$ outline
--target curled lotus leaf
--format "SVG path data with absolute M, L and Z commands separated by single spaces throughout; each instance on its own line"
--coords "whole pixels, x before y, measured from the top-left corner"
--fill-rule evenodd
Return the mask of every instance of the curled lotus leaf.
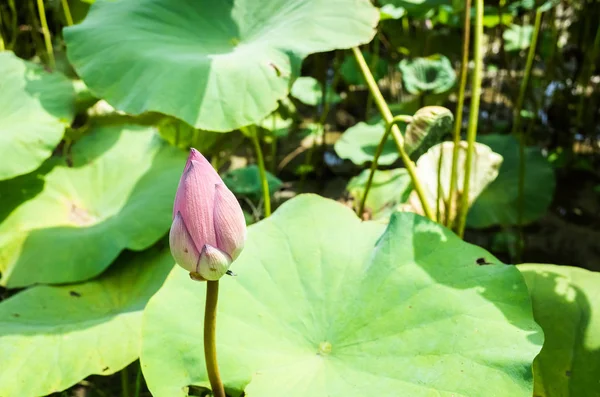
M 428 106 L 418 110 L 414 115 L 411 122 L 407 125 L 405 136 L 405 149 L 410 156 L 414 159 L 418 158 L 430 148 L 434 145 L 440 142 L 445 135 L 451 132 L 454 118 L 450 110 L 440 106 Z
M 431 94 L 438 94 L 443 93 L 449 90 L 454 86 L 456 79 L 456 74 L 448 58 L 440 54 L 427 57 L 420 57 L 412 59 L 404 59 L 400 62 L 398 67 L 402 73 L 402 79 L 404 86 L 408 92 L 414 95 Z

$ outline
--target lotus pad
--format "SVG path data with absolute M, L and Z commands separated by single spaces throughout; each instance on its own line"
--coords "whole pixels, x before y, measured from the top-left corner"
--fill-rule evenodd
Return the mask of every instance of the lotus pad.
M 403 59 L 398 66 L 402 74 L 402 79 L 404 86 L 408 92 L 414 95 L 431 94 L 438 94 L 443 93 L 451 89 L 455 83 L 456 79 L 456 75 L 448 58 L 439 54 L 424 58 L 416 58 L 411 60 Z
M 70 124 L 74 116 L 74 88 L 67 78 L 59 73 L 49 73 L 41 66 L 22 60 L 9 51 L 0 52 L 0 180 L 7 179 L 33 171 L 41 165 L 43 161 L 49 157 L 62 138 L 66 127 Z
M 532 297 L 535 320 L 543 327 L 546 339 L 543 349 L 534 362 L 534 372 L 535 384 L 534 397 L 600 397 L 600 295 L 598 287 L 600 283 L 600 273 L 594 272 L 579 268 L 564 266 L 532 264 L 518 265 L 528 285 Z
M 137 358 L 139 353 L 142 311 L 151 295 L 157 291 L 174 263 L 168 250 L 152 249 L 139 256 L 125 255 L 105 274 L 99 279 L 85 283 L 58 287 L 36 286 L 2 302 L 0 308 L 0 396 L 34 397 L 64 390 L 92 373 L 106 375 L 117 372 Z
M 396 212 L 381 239 L 382 226 L 373 222 L 362 223 L 349 208 L 330 200 L 311 195 L 302 195 L 285 203 L 268 219 L 250 227 L 246 247 L 231 269 L 239 276 L 221 280 L 217 333 L 217 347 L 224 384 L 232 396 L 239 396 L 243 388 L 247 397 L 404 396 L 486 396 L 492 389 L 497 397 L 531 397 L 533 384 L 531 370 L 532 361 L 540 349 L 542 335 L 532 316 L 531 305 L 525 284 L 517 269 L 499 262 L 483 249 L 463 242 L 450 231 L 415 214 Z M 183 269 L 175 269 L 163 287 L 150 301 L 145 311 L 141 360 L 145 378 L 154 397 L 185 396 L 187 385 L 208 386 L 202 352 L 202 312 L 206 285 L 192 281 Z M 482 256 L 495 265 L 478 266 L 475 261 Z
M 298 75 L 302 59 L 309 54 L 341 48 L 348 48 L 369 42 L 374 35 L 379 13 L 367 0 L 275 0 L 266 2 L 251 0 L 218 1 L 200 0 L 99 0 L 93 4 L 84 22 L 64 30 L 70 60 L 81 77 L 92 90 L 120 110 L 135 114 L 147 111 L 156 111 L 177 117 L 196 127 L 209 130 L 224 131 L 259 122 L 277 107 L 277 101 L 288 94 L 290 81 Z
M 348 159 L 358 166 L 368 162 L 372 162 L 378 146 L 385 132 L 385 126 L 383 122 L 375 124 L 368 124 L 364 122 L 360 122 L 346 130 L 339 140 L 335 143 L 334 148 L 338 156 L 343 159 Z M 396 146 L 390 133 L 384 145 L 378 164 L 385 165 L 389 165 L 395 162 L 399 157 Z
M 307 105 L 315 106 L 320 105 L 323 101 L 323 90 L 322 85 L 319 81 L 312 77 L 299 77 L 294 83 L 291 90 L 291 95 Z M 341 101 L 341 98 L 329 85 L 326 99 L 330 103 L 337 103 Z
M 158 240 L 170 228 L 173 202 L 179 178 L 185 163 L 186 153 L 171 147 L 151 128 L 135 126 L 97 127 L 72 147 L 72 167 L 63 159 L 50 160 L 43 166 L 45 174 L 25 176 L 0 183 L 0 196 L 3 206 L 0 210 L 0 218 L 7 217 L 0 225 L 0 260 L 1 284 L 10 287 L 20 287 L 38 283 L 56 283 L 75 282 L 88 279 L 102 272 L 123 249 L 143 250 Z M 38 191 L 31 194 L 27 202 L 19 194 L 24 188 Z
M 519 172 L 519 144 L 513 136 L 493 134 L 478 137 L 478 141 L 488 146 L 495 152 L 501 155 L 504 159 L 497 178 L 481 194 L 472 207 L 468 215 L 467 222 L 468 227 L 487 227 L 495 225 L 514 225 L 518 223 L 518 217 L 519 199 L 518 194 Z M 547 210 L 551 203 L 554 194 L 555 182 L 554 172 L 550 164 L 543 156 L 539 148 L 528 147 L 525 153 L 526 157 L 523 223 L 530 223 L 540 218 Z

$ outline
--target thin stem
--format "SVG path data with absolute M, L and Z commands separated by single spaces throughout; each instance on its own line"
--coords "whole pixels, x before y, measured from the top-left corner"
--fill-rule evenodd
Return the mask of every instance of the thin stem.
M 468 66 L 470 42 L 470 20 L 471 0 L 466 0 L 465 5 L 463 44 L 463 49 L 461 65 L 461 73 L 459 91 L 453 137 L 453 152 L 450 181 L 449 192 L 445 205 L 446 216 L 445 221 L 446 226 L 451 227 L 451 206 L 453 205 L 455 190 L 457 186 L 457 171 L 459 150 L 459 146 L 461 138 L 461 132 L 463 113 L 465 92 L 468 73 Z
M 271 142 L 271 165 L 270 163 L 271 172 L 275 173 L 276 172 L 277 160 L 277 137 L 275 133 L 276 127 L 276 115 L 274 112 L 272 115 L 272 130 L 273 132 Z
M 532 69 L 536 51 L 536 47 L 542 20 L 543 12 L 538 9 L 535 16 L 534 29 L 526 62 L 523 79 L 522 79 L 514 115 L 514 122 L 512 132 L 517 138 L 519 142 L 519 170 L 518 193 L 518 207 L 517 226 L 519 230 L 519 243 L 517 253 L 519 257 L 522 250 L 523 244 L 521 229 L 523 221 L 524 207 L 524 195 L 526 164 L 526 134 L 522 131 L 521 118 L 521 112 L 527 90 L 528 84 Z
M 218 366 L 216 348 L 216 311 L 218 300 L 219 280 L 214 281 L 207 281 L 207 286 L 204 325 L 204 346 L 206 367 L 212 391 L 213 397 L 226 397 L 223 385 L 221 379 Z
M 257 158 L 257 164 L 259 168 L 259 176 L 260 176 L 263 194 L 264 208 L 264 212 L 265 218 L 271 216 L 271 204 L 269 188 L 266 173 L 264 159 L 261 146 L 258 137 L 257 131 L 255 126 L 250 126 L 249 134 L 253 143 L 255 150 Z
M 138 362 L 136 378 L 135 385 L 134 393 L 134 397 L 140 397 L 141 390 L 142 376 L 141 364 Z
M 577 109 L 576 124 L 578 127 L 582 127 L 584 123 L 585 95 L 585 91 L 587 87 L 594 72 L 595 67 L 595 62 L 597 58 L 600 45 L 600 25 L 599 23 L 596 33 L 592 47 L 588 57 L 585 58 L 584 63 L 581 80 L 582 90 Z
M 378 160 L 381 154 L 389 136 L 392 126 L 394 126 L 401 122 L 410 123 L 412 120 L 412 116 L 400 115 L 394 117 L 391 122 L 392 123 L 387 124 L 385 131 L 376 149 L 373 160 L 371 164 L 369 176 L 367 182 L 365 186 L 365 190 L 361 201 L 359 205 L 357 214 L 360 218 L 364 212 L 365 205 L 372 183 L 375 173 L 378 167 Z
M 0 51 L 4 51 L 6 48 L 4 40 L 2 34 L 2 28 L 1 30 L 3 23 L 2 24 L 1 8 L 0 11 Z
M 68 26 L 72 26 L 73 24 L 72 14 L 71 14 L 68 2 L 68 0 L 61 0 L 61 3 L 65 17 L 65 18 L 67 25 Z
M 43 0 L 37 0 L 38 12 L 43 33 L 45 45 L 48 56 L 48 60 L 51 68 L 55 68 L 55 62 L 53 50 L 50 33 L 47 22 Z
M 482 55 L 483 19 L 483 9 L 484 7 L 483 0 L 476 0 L 476 11 L 474 35 L 474 58 L 475 64 L 473 73 L 471 103 L 469 113 L 469 123 L 467 131 L 467 150 L 465 164 L 465 170 L 463 190 L 461 198 L 461 204 L 459 209 L 458 222 L 458 234 L 462 239 L 464 232 L 469 203 L 469 189 L 471 172 L 477 128 L 478 120 L 481 91 L 482 71 L 482 66 L 483 62 Z
M 376 73 L 379 61 L 380 43 L 379 36 L 376 32 L 373 42 L 373 50 L 371 60 L 370 69 Z M 365 118 L 368 119 L 369 115 L 370 115 L 373 101 L 373 98 L 369 91 L 367 99 L 365 114 Z
M 129 397 L 131 396 L 130 392 L 129 381 L 129 374 L 128 367 L 126 367 L 122 369 L 121 374 L 121 379 L 122 397 Z
M 512 130 L 513 134 L 521 134 L 521 111 L 523 107 L 528 84 L 532 69 L 535 56 L 537 42 L 541 25 L 543 12 L 538 9 L 535 16 L 534 29 L 531 40 L 531 44 L 529 49 L 523 76 L 520 87 L 516 105 L 514 109 L 514 119 L 515 119 Z
M 421 203 L 425 214 L 428 218 L 433 220 L 434 216 L 429 206 L 423 189 L 416 172 L 416 167 L 414 163 L 407 154 L 404 149 L 404 139 L 397 124 L 392 124 L 393 120 L 393 116 L 375 81 L 373 76 L 368 67 L 362 54 L 358 48 L 353 47 L 352 51 L 375 102 L 386 124 L 391 124 L 391 132 L 400 155 L 410 176 Z

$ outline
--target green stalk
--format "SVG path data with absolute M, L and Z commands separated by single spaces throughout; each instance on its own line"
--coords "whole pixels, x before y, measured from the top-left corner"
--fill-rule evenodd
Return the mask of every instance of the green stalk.
M 391 122 L 392 123 L 387 124 L 384 134 L 381 139 L 376 149 L 373 160 L 371 164 L 369 176 L 366 184 L 364 193 L 358 209 L 357 215 L 361 218 L 364 211 L 365 205 L 372 183 L 374 176 L 374 174 L 378 167 L 378 160 L 382 152 L 391 131 L 392 126 L 394 126 L 401 122 L 410 123 L 412 120 L 412 116 L 400 115 L 394 117 Z
M 263 194 L 264 208 L 265 218 L 271 216 L 271 206 L 270 195 L 267 177 L 266 175 L 265 164 L 261 146 L 260 143 L 257 132 L 256 128 L 253 124 L 250 128 L 250 131 L 248 131 L 254 146 L 257 158 L 257 164 L 259 168 L 259 176 L 260 176 Z
M 65 18 L 67 25 L 68 26 L 72 26 L 73 24 L 72 14 L 71 14 L 68 2 L 68 0 L 61 0 L 61 3 L 65 17 Z
M 577 110 L 576 123 L 577 126 L 582 127 L 583 123 L 585 104 L 585 89 L 589 84 L 592 75 L 594 71 L 595 62 L 598 56 L 598 52 L 600 45 L 600 23 L 597 28 L 597 29 L 592 48 L 588 57 L 585 59 L 583 69 L 581 82 L 582 88 L 582 93 L 580 97 Z
M 379 61 L 380 44 L 380 40 L 378 35 L 376 32 L 373 42 L 373 49 L 371 61 L 370 70 L 377 72 L 376 71 L 377 65 Z M 368 119 L 371 111 L 373 100 L 373 96 L 369 91 L 366 105 L 365 118 Z
M 539 8 L 536 12 L 531 44 L 529 49 L 525 67 L 523 79 L 522 79 L 514 115 L 515 120 L 513 126 L 512 133 L 516 136 L 519 141 L 519 171 L 518 194 L 518 218 L 517 225 L 520 230 L 523 218 L 524 206 L 524 189 L 526 166 L 525 156 L 526 140 L 525 134 L 522 130 L 521 121 L 521 111 L 523 106 L 532 69 L 536 51 L 537 42 L 541 25 L 543 12 Z
M 471 104 L 469 112 L 469 123 L 467 131 L 467 149 L 465 165 L 465 172 L 463 189 L 458 217 L 458 226 L 457 231 L 459 236 L 463 238 L 468 209 L 470 177 L 477 129 L 481 91 L 482 71 L 482 66 L 483 62 L 482 55 L 483 19 L 483 9 L 484 7 L 483 0 L 476 0 L 476 13 L 474 35 L 474 57 L 475 65 L 473 73 L 472 88 Z
M 2 24 L 3 26 L 1 13 L 0 11 L 0 51 L 4 51 L 6 49 L 4 40 L 2 34 Z M 1 12 L 1 8 L 0 10 Z
M 136 378 L 135 385 L 134 393 L 134 397 L 140 397 L 141 390 L 142 376 L 141 364 L 138 362 Z
M 408 156 L 404 149 L 404 139 L 397 124 L 393 124 L 391 128 L 391 132 L 400 155 L 411 178 L 414 187 L 420 200 L 425 214 L 428 218 L 433 220 L 434 216 L 428 204 L 421 184 L 417 176 L 415 163 Z M 352 51 L 375 102 L 386 124 L 391 124 L 393 120 L 393 116 L 375 81 L 373 76 L 368 67 L 362 54 L 358 48 L 353 47 Z
M 122 369 L 121 374 L 122 397 L 129 397 L 131 396 L 130 392 L 129 381 L 129 376 L 128 367 L 126 367 Z
M 471 24 L 470 20 L 471 0 L 466 0 L 465 5 L 463 44 L 463 49 L 461 65 L 461 72 L 459 92 L 454 129 L 453 134 L 453 152 L 449 192 L 445 205 L 446 216 L 445 221 L 446 226 L 451 227 L 451 209 L 454 199 L 455 190 L 457 186 L 457 171 L 459 150 L 459 146 L 461 138 L 461 130 L 463 114 L 465 92 L 468 73 L 468 66 L 470 42 L 470 28 Z
M 514 110 L 514 117 L 515 119 L 512 130 L 513 134 L 521 134 L 521 113 L 530 77 L 535 56 L 537 42 L 540 30 L 543 12 L 538 9 L 536 12 L 534 26 L 534 30 L 532 34 L 531 44 L 529 49 L 525 67 L 524 74 L 519 91 L 516 106 Z
M 270 163 L 271 172 L 274 173 L 276 172 L 277 160 L 277 138 L 275 134 L 276 133 L 273 133 L 273 135 L 271 141 L 271 165 Z M 276 115 L 274 112 L 272 115 L 272 131 L 274 132 L 275 131 L 276 125 Z
M 37 0 L 38 12 L 43 33 L 46 50 L 47 51 L 49 64 L 52 69 L 55 67 L 55 62 L 53 50 L 50 33 L 47 22 L 43 0 Z
M 223 385 L 221 379 L 218 366 L 216 348 L 216 309 L 218 301 L 219 280 L 214 281 L 207 281 L 207 286 L 205 310 L 204 325 L 204 347 L 207 372 L 211 386 L 213 397 L 226 397 Z

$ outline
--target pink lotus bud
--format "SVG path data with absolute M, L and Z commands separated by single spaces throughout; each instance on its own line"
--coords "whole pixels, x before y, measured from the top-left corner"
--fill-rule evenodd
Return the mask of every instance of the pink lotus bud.
M 170 246 L 172 255 L 178 264 L 190 272 L 192 278 L 198 280 L 217 280 L 225 274 L 233 261 L 238 257 L 244 245 L 246 236 L 246 227 L 243 212 L 237 200 L 207 160 L 195 149 L 191 149 L 183 174 L 180 180 L 175 199 L 173 214 L 173 222 L 170 232 Z

